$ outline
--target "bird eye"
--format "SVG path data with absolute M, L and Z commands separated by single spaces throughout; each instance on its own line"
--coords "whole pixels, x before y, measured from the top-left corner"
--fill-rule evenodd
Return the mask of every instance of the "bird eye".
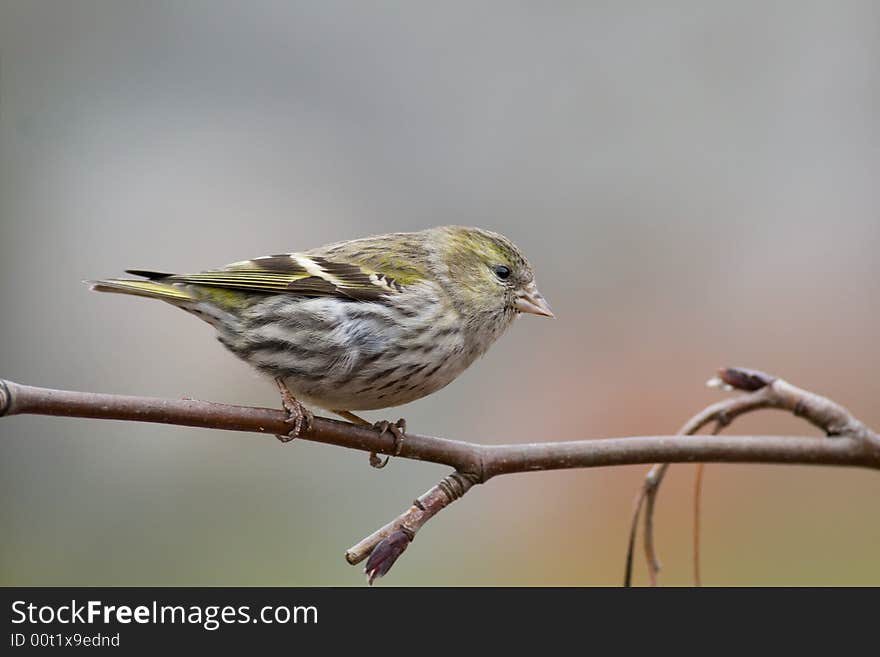
M 508 279 L 512 271 L 507 266 L 501 265 L 497 265 L 494 269 L 495 274 L 499 279 L 504 280 Z

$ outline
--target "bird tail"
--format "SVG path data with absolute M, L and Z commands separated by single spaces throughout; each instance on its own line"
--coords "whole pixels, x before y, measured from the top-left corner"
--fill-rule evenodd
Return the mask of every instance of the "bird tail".
M 197 300 L 184 289 L 173 284 L 160 282 L 165 278 L 169 278 L 172 274 L 139 270 L 127 270 L 127 273 L 151 279 L 143 281 L 124 279 L 109 279 L 93 281 L 87 281 L 93 291 L 125 294 L 150 298 L 155 298 L 177 303 Z

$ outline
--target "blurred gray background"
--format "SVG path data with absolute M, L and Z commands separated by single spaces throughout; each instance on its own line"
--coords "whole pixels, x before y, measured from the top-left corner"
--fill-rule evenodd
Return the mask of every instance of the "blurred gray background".
M 275 389 L 222 349 L 208 326 L 159 302 L 91 294 L 81 280 L 118 275 L 129 267 L 188 270 L 375 233 L 457 222 L 504 232 L 527 252 L 558 321 L 522 318 L 489 354 L 450 387 L 408 407 L 370 414 L 371 419 L 406 417 L 416 432 L 496 442 L 670 433 L 719 394 L 702 386 L 718 365 L 759 367 L 838 399 L 874 427 L 880 425 L 877 336 L 880 332 L 880 5 L 874 2 L 559 2 L 553 3 L 0 1 L 0 376 L 34 385 L 278 406 Z M 446 472 L 444 468 L 396 459 L 382 472 L 368 467 L 366 454 L 301 442 L 282 446 L 274 438 L 185 428 L 33 416 L 0 419 L 0 585 L 362 585 L 362 575 L 343 561 L 343 550 L 393 517 Z M 507 476 L 475 491 L 430 523 L 385 581 L 389 584 L 619 584 L 632 499 L 646 467 Z M 877 473 L 804 467 L 710 466 L 704 484 L 704 582 L 711 584 L 880 584 Z M 676 466 L 659 501 L 658 534 L 666 584 L 689 584 L 691 466 Z M 736 424 L 734 432 L 815 434 L 793 418 L 767 412 Z

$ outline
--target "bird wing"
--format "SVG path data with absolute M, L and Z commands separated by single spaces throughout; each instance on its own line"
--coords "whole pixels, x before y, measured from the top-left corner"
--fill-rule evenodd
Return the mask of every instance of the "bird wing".
M 390 298 L 403 291 L 404 285 L 394 276 L 365 265 L 323 255 L 294 253 L 267 256 L 234 263 L 222 269 L 182 275 L 166 275 L 134 270 L 128 272 L 171 283 L 182 283 L 247 292 L 283 294 L 291 294 L 313 297 L 338 297 L 361 301 L 379 301 Z

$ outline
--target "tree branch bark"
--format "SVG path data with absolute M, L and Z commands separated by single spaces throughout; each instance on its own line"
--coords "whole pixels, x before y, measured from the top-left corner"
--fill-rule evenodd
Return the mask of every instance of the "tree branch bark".
M 840 415 L 838 406 L 816 395 L 813 406 L 826 414 L 827 423 L 842 428 L 846 433 L 832 440 L 820 437 L 679 435 L 612 438 L 518 444 L 488 445 L 407 433 L 399 457 L 448 465 L 456 471 L 424 494 L 401 516 L 348 550 L 345 558 L 354 565 L 369 555 L 366 570 L 370 581 L 386 573 L 426 521 L 476 485 L 496 476 L 524 472 L 651 463 L 705 462 L 774 463 L 850 466 L 880 469 L 880 438 L 852 417 Z M 70 391 L 41 388 L 0 380 L 0 415 L 32 414 L 148 422 L 259 433 L 271 436 L 287 433 L 286 414 L 280 410 L 222 404 L 188 399 L 175 400 Z M 318 417 L 298 438 L 362 451 L 394 455 L 394 437 L 364 426 Z M 711 418 L 718 419 L 718 409 L 711 407 L 691 423 L 704 426 Z M 751 410 L 754 399 L 742 403 Z M 762 397 L 763 407 L 771 405 Z M 730 411 L 730 403 L 721 410 Z
M 285 423 L 286 415 L 282 410 L 232 405 L 189 399 L 176 400 L 111 394 L 78 392 L 35 387 L 0 379 L 0 415 L 30 414 L 145 422 L 265 434 L 273 437 L 277 434 L 286 435 L 291 427 Z M 389 433 L 380 436 L 373 428 L 317 416 L 311 428 L 297 438 L 359 450 L 393 455 L 395 438 Z M 480 471 L 480 457 L 479 446 L 447 439 L 407 434 L 400 456 L 442 464 L 466 471 Z
M 536 471 L 654 463 L 716 462 L 842 465 L 880 468 L 880 445 L 850 437 L 827 440 L 822 437 L 670 435 L 606 438 L 553 442 L 488 445 L 407 433 L 399 457 L 452 466 L 458 471 L 476 474 L 480 484 L 498 475 Z M 241 406 L 187 399 L 176 400 L 49 389 L 0 380 L 0 416 L 27 414 L 146 422 L 259 433 L 272 436 L 288 428 L 283 411 L 266 408 Z M 313 426 L 297 438 L 363 451 L 394 455 L 394 438 L 388 434 L 381 435 L 371 428 L 317 416 Z

